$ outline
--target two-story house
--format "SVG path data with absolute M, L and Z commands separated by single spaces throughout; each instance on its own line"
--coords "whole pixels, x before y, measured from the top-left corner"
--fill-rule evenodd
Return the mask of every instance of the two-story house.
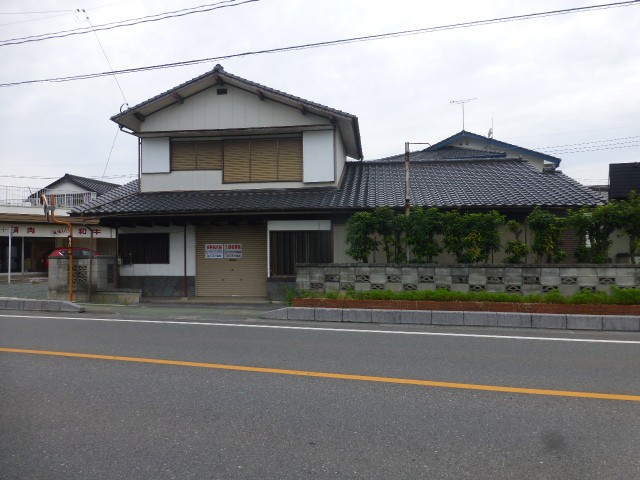
M 362 158 L 358 121 L 355 116 L 284 93 L 229 74 L 219 65 L 211 71 L 112 117 L 119 126 L 139 138 L 139 181 L 126 187 L 129 199 L 139 198 L 139 208 L 120 210 L 117 202 L 108 202 L 109 196 L 90 204 L 91 213 L 100 216 L 103 224 L 119 228 L 120 286 L 142 288 L 146 295 L 223 296 L 267 297 L 268 278 L 293 274 L 293 264 L 302 261 L 327 262 L 333 259 L 331 223 L 329 217 L 314 212 L 318 200 L 336 191 L 343 173 L 347 157 Z
M 126 110 L 111 118 L 124 130 L 138 137 L 139 179 L 108 193 L 71 213 L 100 217 L 101 224 L 117 229 L 121 287 L 141 288 L 145 296 L 224 297 L 278 297 L 286 285 L 294 286 L 295 263 L 327 263 L 347 261 L 345 235 L 347 218 L 355 211 L 385 206 L 401 210 L 405 207 L 406 170 L 402 155 L 364 163 L 357 117 L 232 75 L 218 65 L 211 71 Z M 482 210 L 497 208 L 505 213 L 521 216 L 538 205 L 558 210 L 601 203 L 592 191 L 554 169 L 560 159 L 464 132 L 410 156 L 409 205 Z

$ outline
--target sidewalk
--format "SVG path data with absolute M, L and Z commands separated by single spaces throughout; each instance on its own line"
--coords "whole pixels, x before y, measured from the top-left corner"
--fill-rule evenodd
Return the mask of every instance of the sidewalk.
M 47 281 L 26 282 L 0 285 L 0 310 L 14 310 L 80 313 L 108 318 L 114 317 L 134 319 L 196 321 L 256 319 L 291 321 L 397 324 L 483 327 L 499 327 L 544 329 L 640 332 L 640 316 L 518 313 L 414 310 L 389 310 L 291 307 L 250 299 L 226 299 L 224 304 L 220 300 L 203 298 L 184 300 L 176 298 L 156 298 L 131 305 L 110 305 L 91 303 L 74 303 L 47 299 Z

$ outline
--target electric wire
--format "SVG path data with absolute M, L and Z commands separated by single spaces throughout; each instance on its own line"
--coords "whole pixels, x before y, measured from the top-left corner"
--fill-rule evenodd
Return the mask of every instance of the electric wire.
M 130 26 L 173 18 L 181 17 L 197 13 L 203 13 L 224 8 L 236 7 L 248 3 L 253 3 L 261 0 L 247 0 L 237 3 L 239 0 L 223 0 L 212 4 L 207 4 L 195 7 L 146 16 L 133 19 L 123 20 L 95 26 L 94 30 L 101 31 Z M 0 47 L 10 45 L 16 45 L 47 40 L 55 38 L 61 38 L 89 33 L 93 30 L 91 29 L 85 27 L 46 34 L 35 35 L 24 37 L 0 40 Z
M 612 150 L 626 148 L 634 148 L 640 146 L 640 135 L 631 136 L 616 138 L 569 144 L 552 146 L 553 147 L 536 147 L 532 149 L 549 154 L 562 155 L 599 151 Z
M 615 8 L 640 5 L 640 0 L 632 0 L 630 1 L 573 8 L 483 20 L 410 30 L 371 35 L 303 44 L 285 47 L 257 50 L 205 58 L 124 69 L 111 72 L 102 72 L 20 81 L 16 82 L 0 83 L 0 87 L 10 87 L 30 84 L 52 82 L 64 82 L 97 78 L 113 74 L 124 74 L 187 66 L 255 55 L 278 53 L 354 43 L 391 38 L 430 33 L 461 28 L 467 28 L 516 21 L 529 20 L 544 17 Z

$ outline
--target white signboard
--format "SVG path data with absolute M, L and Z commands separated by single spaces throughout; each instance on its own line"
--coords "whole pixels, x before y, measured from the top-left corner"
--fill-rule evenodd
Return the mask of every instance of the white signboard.
M 235 259 L 242 259 L 242 244 L 224 244 L 224 258 Z
M 0 223 L 0 232 L 5 233 L 11 230 L 12 237 L 67 237 L 69 234 L 69 229 L 66 225 L 54 224 L 23 224 L 13 225 Z M 93 238 L 115 238 L 115 234 L 112 228 L 100 226 L 87 227 L 74 225 L 74 238 L 90 238 L 93 230 Z
M 205 244 L 205 259 L 242 259 L 242 244 L 226 244 L 216 243 L 214 244 Z
M 205 258 L 210 259 L 219 259 L 223 258 L 224 246 L 223 244 L 205 244 Z

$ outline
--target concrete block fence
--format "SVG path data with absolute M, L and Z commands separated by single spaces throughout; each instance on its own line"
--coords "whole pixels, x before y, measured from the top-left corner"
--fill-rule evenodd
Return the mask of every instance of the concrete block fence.
M 373 290 L 410 291 L 434 290 L 442 288 L 452 291 L 467 292 L 490 292 L 532 294 L 543 294 L 557 289 L 566 297 L 585 290 L 598 291 L 609 291 L 612 285 L 622 288 L 638 288 L 640 284 L 640 267 L 633 265 L 582 265 L 440 265 L 436 264 L 422 265 L 352 264 L 302 264 L 297 266 L 296 287 L 301 290 L 328 292 L 344 290 L 369 291 Z
M 74 290 L 80 293 L 85 292 L 88 288 L 89 281 L 91 284 L 91 289 L 93 292 L 114 290 L 115 286 L 116 272 L 114 255 L 102 255 L 93 259 L 83 258 L 74 258 L 73 264 L 74 282 Z M 49 261 L 48 284 L 48 297 L 52 299 L 63 299 L 68 296 L 69 288 L 69 259 L 50 257 Z

